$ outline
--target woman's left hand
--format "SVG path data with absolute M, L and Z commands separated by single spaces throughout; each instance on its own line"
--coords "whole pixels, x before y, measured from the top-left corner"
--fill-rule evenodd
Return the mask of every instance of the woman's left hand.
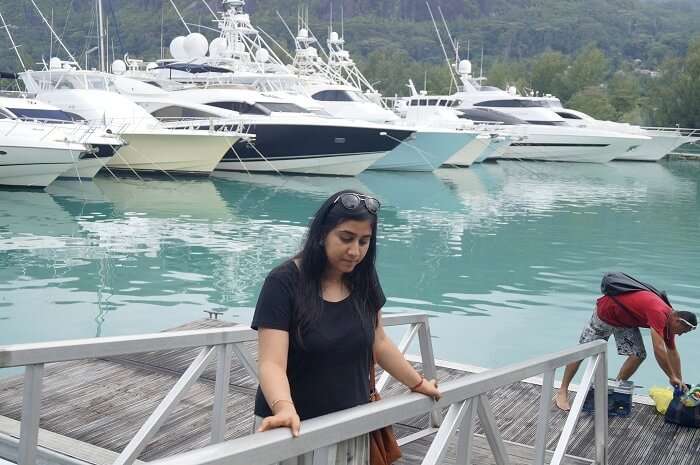
M 433 398 L 433 399 L 437 401 L 441 398 L 441 394 L 437 386 L 437 381 L 434 379 L 428 381 L 424 379 L 422 383 L 418 387 L 414 389 L 414 392 L 417 392 Z

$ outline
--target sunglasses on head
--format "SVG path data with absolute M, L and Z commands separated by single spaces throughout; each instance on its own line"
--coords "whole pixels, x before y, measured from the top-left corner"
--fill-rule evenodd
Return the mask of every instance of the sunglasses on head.
M 697 327 L 697 325 L 694 325 L 689 322 L 686 320 L 680 317 L 677 319 L 689 327 L 691 330 L 695 330 Z
M 350 211 L 355 211 L 363 204 L 369 213 L 376 215 L 380 208 L 380 202 L 375 198 L 355 193 L 342 193 L 333 201 L 332 206 L 339 202 L 346 209 Z

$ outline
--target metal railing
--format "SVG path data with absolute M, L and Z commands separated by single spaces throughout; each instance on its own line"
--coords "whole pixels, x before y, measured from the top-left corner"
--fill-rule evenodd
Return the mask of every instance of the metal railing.
M 39 423 L 41 408 L 41 396 L 45 364 L 86 359 L 103 358 L 158 351 L 181 349 L 202 348 L 197 356 L 116 459 L 115 465 L 131 465 L 153 438 L 183 397 L 189 387 L 194 384 L 210 362 L 216 359 L 216 371 L 211 432 L 211 443 L 223 442 L 226 424 L 226 409 L 232 359 L 234 353 L 251 378 L 258 380 L 256 360 L 243 344 L 257 340 L 257 332 L 245 326 L 236 326 L 227 328 L 169 332 L 132 336 L 112 337 L 0 346 L 0 368 L 25 366 L 18 458 L 19 465 L 35 465 L 37 457 Z M 404 354 L 414 337 L 418 335 L 424 375 L 428 378 L 437 378 L 427 315 L 421 314 L 395 314 L 383 316 L 383 326 L 410 325 L 398 346 Z M 380 378 L 377 388 L 382 389 L 388 380 L 388 373 Z M 434 426 L 440 422 L 439 413 L 433 413 L 432 419 Z
M 509 457 L 486 394 L 490 392 L 537 375 L 544 374 L 534 450 L 534 463 L 540 465 L 545 463 L 547 433 L 549 428 L 549 416 L 552 405 L 553 381 L 556 368 L 583 359 L 589 359 L 581 384 L 550 461 L 551 465 L 558 465 L 562 463 L 589 388 L 595 383 L 595 464 L 604 465 L 608 464 L 607 393 L 607 369 L 606 354 L 607 344 L 603 341 L 595 341 L 561 352 L 454 380 L 440 385 L 443 396 L 438 402 L 416 393 L 388 398 L 380 401 L 304 421 L 299 437 L 293 439 L 288 429 L 279 429 L 240 438 L 154 461 L 153 465 L 267 465 L 315 451 L 313 465 L 327 465 L 337 443 L 401 421 L 431 412 L 436 408 L 449 408 L 439 429 L 435 430 L 435 437 L 423 460 L 421 465 L 436 465 L 442 462 L 452 439 L 457 438 L 457 465 L 471 464 L 474 433 L 474 418 L 478 417 L 497 464 L 504 465 L 509 463 Z M 400 444 L 426 436 L 426 432 L 420 432 L 402 440 Z

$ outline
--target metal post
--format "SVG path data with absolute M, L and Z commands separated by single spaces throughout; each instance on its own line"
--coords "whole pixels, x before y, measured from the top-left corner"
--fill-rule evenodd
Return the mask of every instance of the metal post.
M 607 362 L 606 351 L 597 356 L 598 361 L 595 376 L 595 389 L 594 400 L 595 416 L 594 421 L 596 460 L 597 465 L 607 465 L 608 461 L 607 447 L 608 445 L 608 416 L 607 373 Z
M 478 413 L 481 425 L 493 454 L 497 465 L 509 465 L 509 458 L 492 410 L 488 398 L 485 394 L 480 394 L 478 400 Z
M 461 423 L 457 437 L 457 442 L 456 465 L 471 465 L 472 451 L 472 446 L 474 434 L 474 418 L 476 410 L 476 404 L 479 400 L 473 397 L 469 402 L 469 406 Z
M 543 378 L 542 390 L 539 410 L 538 421 L 535 445 L 535 450 L 534 465 L 544 465 L 546 446 L 546 437 L 549 427 L 549 420 L 550 416 L 553 390 L 554 370 L 546 371 Z
M 232 357 L 232 349 L 230 344 L 226 344 L 217 346 L 217 366 L 215 391 L 212 420 L 211 444 L 218 443 L 224 440 L 226 428 L 227 406 L 228 406 L 227 399 L 229 391 L 229 386 Z
M 38 440 L 38 436 L 41 402 L 41 396 L 44 368 L 43 364 L 26 365 L 25 370 L 23 392 L 23 400 L 20 431 L 20 441 L 18 457 L 18 461 L 19 465 L 34 465 L 36 460 L 36 452 Z
M 423 371 L 424 376 L 428 379 L 437 379 L 437 369 L 436 369 L 429 324 L 427 315 L 422 317 L 423 321 L 419 323 L 418 333 Z M 439 411 L 433 410 L 431 413 L 431 426 L 436 427 L 440 425 L 442 419 Z

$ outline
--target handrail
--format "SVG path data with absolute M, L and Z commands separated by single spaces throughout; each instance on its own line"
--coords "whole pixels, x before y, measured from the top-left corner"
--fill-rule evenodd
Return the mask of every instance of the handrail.
M 607 344 L 603 341 L 595 341 L 550 355 L 536 358 L 445 383 L 441 386 L 442 398 L 437 402 L 418 394 L 397 396 L 308 420 L 303 422 L 299 437 L 293 438 L 289 429 L 279 429 L 240 438 L 154 461 L 154 465 L 266 465 L 304 454 L 431 411 L 436 408 L 452 408 L 459 403 L 475 399 L 491 391 L 585 358 L 595 356 L 606 356 Z M 607 427 L 607 410 L 602 404 L 605 397 L 596 395 L 596 425 L 601 424 L 600 417 L 604 418 Z M 601 375 L 604 362 L 596 367 L 597 383 L 606 379 Z M 603 464 L 607 463 L 604 449 L 597 449 L 599 454 L 598 463 Z M 580 391 L 578 398 L 586 393 L 587 389 Z M 608 389 L 602 389 L 606 396 Z
M 215 443 L 223 441 L 226 428 L 226 410 L 231 362 L 234 353 L 252 378 L 257 379 L 257 367 L 254 359 L 243 343 L 257 340 L 257 332 L 246 326 L 237 327 L 167 332 L 133 336 L 123 336 L 0 346 L 0 368 L 25 366 L 22 405 L 22 416 L 18 454 L 20 465 L 35 465 L 39 450 L 37 446 L 41 403 L 41 395 L 45 364 L 75 360 L 110 357 L 137 353 L 180 349 L 201 348 L 199 353 L 116 459 L 114 465 L 131 465 L 150 442 L 182 398 L 186 390 L 194 384 L 210 362 L 215 359 L 217 363 L 212 417 L 211 442 Z M 382 316 L 384 326 L 411 325 L 402 345 L 404 352 L 413 337 L 417 334 L 419 338 L 424 375 L 434 379 L 437 375 L 433 354 L 427 315 L 402 313 Z M 437 425 L 441 420 L 437 412 L 432 413 L 432 424 Z
M 19 344 L 0 346 L 0 368 L 16 367 L 35 364 L 77 360 L 89 358 L 100 358 L 154 351 L 191 348 L 215 345 L 257 341 L 257 332 L 247 326 L 241 325 L 234 327 L 153 333 L 139 335 L 106 337 Z M 427 315 L 410 313 L 383 314 L 382 322 L 384 326 L 396 326 L 427 321 Z

